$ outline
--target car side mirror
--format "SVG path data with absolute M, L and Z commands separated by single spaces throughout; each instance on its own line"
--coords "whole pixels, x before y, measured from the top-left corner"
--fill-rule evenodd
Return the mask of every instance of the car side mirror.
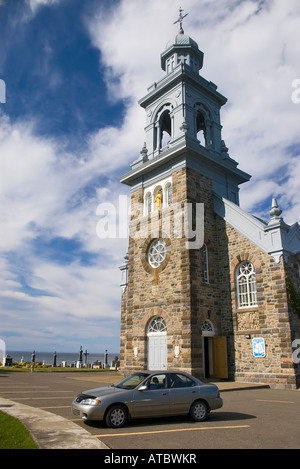
M 148 389 L 147 385 L 143 385 L 139 387 L 138 390 L 140 391 L 144 391 Z

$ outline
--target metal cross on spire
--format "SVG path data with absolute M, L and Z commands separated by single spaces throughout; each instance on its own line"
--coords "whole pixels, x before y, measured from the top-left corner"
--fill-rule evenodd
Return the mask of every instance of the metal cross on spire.
M 188 13 L 184 15 L 182 15 L 183 10 L 184 11 L 180 6 L 179 10 L 180 16 L 179 14 L 179 19 L 174 22 L 173 24 L 181 23 L 180 24 L 180 33 L 184 33 L 182 26 L 183 19 L 188 15 Z

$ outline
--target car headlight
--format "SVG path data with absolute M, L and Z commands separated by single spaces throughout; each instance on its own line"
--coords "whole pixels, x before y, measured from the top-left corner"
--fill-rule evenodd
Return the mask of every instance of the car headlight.
M 98 399 L 89 398 L 87 399 L 82 400 L 80 404 L 83 405 L 97 406 L 101 404 L 100 400 Z

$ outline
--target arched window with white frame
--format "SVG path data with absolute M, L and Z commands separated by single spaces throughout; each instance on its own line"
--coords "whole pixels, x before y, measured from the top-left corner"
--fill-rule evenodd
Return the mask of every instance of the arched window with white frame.
M 154 147 L 158 152 L 162 150 L 167 147 L 173 135 L 173 120 L 172 113 L 173 107 L 170 103 L 166 103 L 159 109 L 155 116 L 154 123 Z
M 207 107 L 200 103 L 196 103 L 194 107 L 195 109 L 195 116 L 196 136 L 202 146 L 209 148 L 213 146 L 212 136 L 210 112 Z
M 152 318 L 148 326 L 147 332 L 148 336 L 150 334 L 164 334 L 164 336 L 167 332 L 167 327 L 165 322 L 163 318 L 158 316 L 154 316 L 156 317 Z
M 206 319 L 203 324 L 201 329 L 202 331 L 202 336 L 211 337 L 215 336 L 215 330 L 213 325 L 211 321 L 207 319 Z
M 162 114 L 160 121 L 160 142 L 159 144 L 161 149 L 162 149 L 167 146 L 171 138 L 171 121 L 170 112 L 171 111 L 167 110 Z
M 252 263 L 248 261 L 243 261 L 238 267 L 236 272 L 237 294 L 238 307 L 241 308 L 255 306 L 257 305 L 256 280 L 256 275 L 254 267 Z

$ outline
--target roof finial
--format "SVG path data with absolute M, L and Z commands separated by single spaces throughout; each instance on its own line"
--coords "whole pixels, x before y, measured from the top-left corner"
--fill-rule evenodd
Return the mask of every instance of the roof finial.
M 183 31 L 182 24 L 183 20 L 188 14 L 188 13 L 184 15 L 182 15 L 183 10 L 184 11 L 180 6 L 179 10 L 180 16 L 179 14 L 179 19 L 174 22 L 173 24 L 181 23 L 180 24 L 180 33 L 183 34 L 184 34 L 184 29 Z
M 272 207 L 270 212 L 269 213 L 271 218 L 274 219 L 279 219 L 282 212 L 279 208 L 278 205 L 276 198 L 272 198 Z
M 276 198 L 272 198 L 272 207 L 270 213 L 269 211 L 270 219 L 270 220 L 268 224 L 269 226 L 271 225 L 280 224 L 284 223 L 282 217 L 279 216 L 283 213 L 282 212 L 279 208 L 278 205 Z

